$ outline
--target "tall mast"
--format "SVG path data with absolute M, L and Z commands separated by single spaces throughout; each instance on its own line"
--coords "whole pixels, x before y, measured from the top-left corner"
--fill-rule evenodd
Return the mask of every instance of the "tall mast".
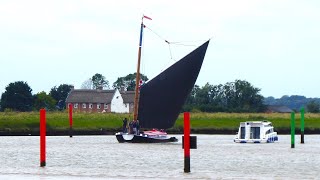
M 136 80 L 135 92 L 134 107 L 134 116 L 133 120 L 137 120 L 138 114 L 139 95 L 139 89 L 140 73 L 140 68 L 141 56 L 142 42 L 143 34 L 143 30 L 144 26 L 143 21 L 144 16 L 142 17 L 140 33 L 140 38 L 138 54 L 138 61 L 137 65 Z

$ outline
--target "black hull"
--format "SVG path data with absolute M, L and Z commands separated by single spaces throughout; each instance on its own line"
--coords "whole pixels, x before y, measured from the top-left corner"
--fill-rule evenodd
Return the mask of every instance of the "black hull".
M 139 135 L 133 135 L 133 138 L 129 140 L 124 139 L 122 134 L 116 134 L 116 137 L 119 143 L 162 143 L 173 142 L 177 142 L 178 140 L 178 139 L 174 137 L 166 138 L 157 138 L 147 137 Z

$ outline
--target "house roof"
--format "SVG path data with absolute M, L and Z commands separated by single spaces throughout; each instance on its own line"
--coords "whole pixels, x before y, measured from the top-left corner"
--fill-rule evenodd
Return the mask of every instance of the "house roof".
M 134 103 L 134 99 L 135 93 L 134 91 L 124 91 L 120 92 L 123 99 L 124 103 Z
M 115 90 L 98 90 L 84 89 L 80 89 L 78 90 L 72 90 L 69 94 L 66 100 L 67 103 L 104 103 L 108 104 L 111 103 L 112 98 L 115 92 Z
M 290 113 L 294 111 L 286 106 L 276 105 L 270 105 L 268 106 L 267 107 L 268 111 L 274 112 L 285 113 Z

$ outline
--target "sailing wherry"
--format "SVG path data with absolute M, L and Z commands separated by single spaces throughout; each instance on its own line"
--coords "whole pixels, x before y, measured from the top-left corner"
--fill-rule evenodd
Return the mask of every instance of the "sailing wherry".
M 140 66 L 143 31 L 144 26 L 143 21 L 144 18 L 151 20 L 152 19 L 143 15 L 141 24 L 137 71 L 135 94 L 133 123 L 137 123 L 144 129 L 148 128 L 153 130 L 140 132 L 119 132 L 115 134 L 119 143 L 127 142 L 134 143 L 151 143 L 172 142 L 176 142 L 179 140 L 174 137 L 169 137 L 164 130 L 173 127 L 175 122 L 178 117 L 184 103 L 187 97 L 190 93 L 195 83 L 201 68 L 209 42 L 209 40 L 165 70 L 154 78 L 147 82 L 139 88 L 140 74 Z

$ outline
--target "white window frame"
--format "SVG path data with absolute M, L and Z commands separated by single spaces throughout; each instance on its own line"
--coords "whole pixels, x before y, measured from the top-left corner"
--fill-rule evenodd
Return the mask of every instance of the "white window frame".
M 93 108 L 93 104 L 91 102 L 89 105 L 90 110 L 91 109 Z
M 97 109 L 100 109 L 101 108 L 101 104 L 97 104 Z
M 82 108 L 85 109 L 86 107 L 86 103 L 82 103 Z
M 108 104 L 104 104 L 104 109 L 108 109 Z
M 74 108 L 78 108 L 78 103 L 75 103 L 74 106 Z

